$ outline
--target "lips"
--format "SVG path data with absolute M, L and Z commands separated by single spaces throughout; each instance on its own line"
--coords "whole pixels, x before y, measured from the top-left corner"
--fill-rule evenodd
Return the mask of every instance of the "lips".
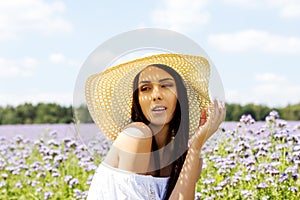
M 151 110 L 152 112 L 157 113 L 163 113 L 167 108 L 167 107 L 160 105 L 156 105 L 158 106 L 154 106 Z

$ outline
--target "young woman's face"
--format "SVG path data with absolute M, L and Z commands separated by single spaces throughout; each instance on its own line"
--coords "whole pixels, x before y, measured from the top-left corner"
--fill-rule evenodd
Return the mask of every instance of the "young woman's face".
M 149 66 L 141 72 L 138 83 L 138 89 L 139 103 L 141 107 L 143 113 L 149 122 L 154 125 L 163 125 L 167 124 L 172 120 L 176 106 L 177 100 L 177 92 L 176 83 L 174 79 L 170 74 L 163 70 L 154 66 Z

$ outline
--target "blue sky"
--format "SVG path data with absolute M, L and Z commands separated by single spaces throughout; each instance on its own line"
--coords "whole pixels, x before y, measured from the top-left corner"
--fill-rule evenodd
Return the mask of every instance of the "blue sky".
M 39 102 L 54 102 L 64 105 L 72 105 L 74 87 L 77 76 L 82 65 L 92 51 L 104 42 L 114 36 L 130 30 L 141 28 L 160 28 L 172 30 L 183 34 L 195 41 L 204 49 L 216 66 L 223 82 L 227 102 L 244 104 L 249 103 L 264 104 L 270 106 L 285 106 L 290 103 L 300 103 L 300 97 L 300 0 L 173 0 L 131 1 L 78 1 L 12 0 L 8 1 L 0 0 L 0 106 L 15 105 L 27 102 L 35 104 Z

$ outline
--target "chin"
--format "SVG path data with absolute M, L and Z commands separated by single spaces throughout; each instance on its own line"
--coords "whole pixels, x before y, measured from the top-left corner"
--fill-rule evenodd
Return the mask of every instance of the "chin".
M 151 124 L 157 126 L 161 126 L 168 125 L 172 119 L 172 118 L 165 117 L 161 116 L 160 117 L 154 116 L 156 117 L 152 116 L 149 121 L 148 116 L 147 119 L 150 123 Z
M 168 125 L 169 124 L 171 120 L 167 121 L 162 120 L 158 121 L 160 120 L 155 121 L 157 120 L 153 121 L 151 121 L 150 124 L 157 126 L 161 126 Z

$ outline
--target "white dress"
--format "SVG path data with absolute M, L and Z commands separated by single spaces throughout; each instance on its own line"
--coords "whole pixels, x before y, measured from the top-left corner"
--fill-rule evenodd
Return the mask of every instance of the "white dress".
M 151 200 L 159 200 L 163 198 L 166 188 L 168 177 L 154 177 L 150 175 L 142 175 L 114 168 L 105 163 L 101 163 L 95 173 L 89 190 L 88 196 L 87 200 Z

